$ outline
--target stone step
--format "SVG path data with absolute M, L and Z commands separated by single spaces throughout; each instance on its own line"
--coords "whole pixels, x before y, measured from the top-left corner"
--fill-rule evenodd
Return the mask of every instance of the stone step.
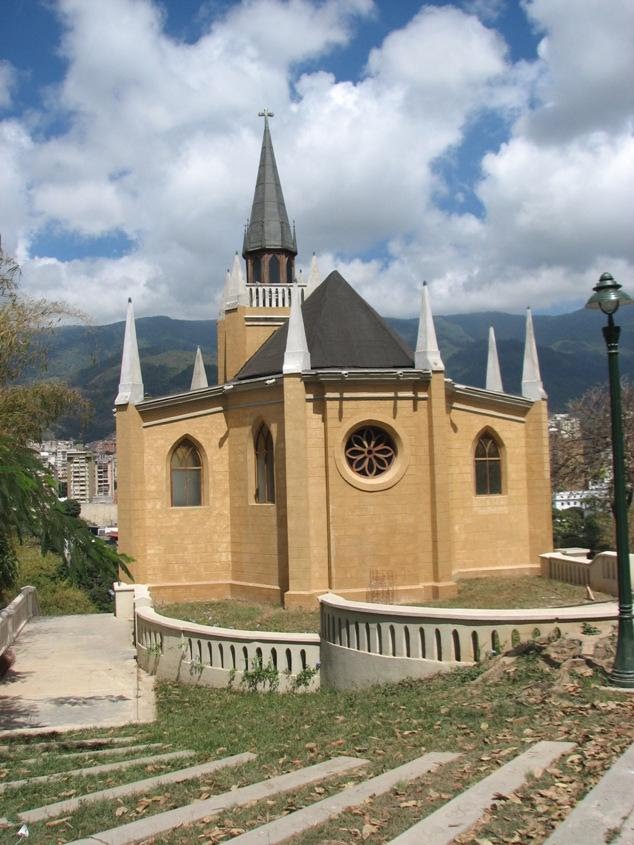
M 10 744 L 0 745 L 0 752 L 10 753 L 19 748 L 34 750 L 52 750 L 62 748 L 97 748 L 139 741 L 139 736 L 105 737 L 96 737 L 92 739 L 65 739 L 63 735 L 56 732 L 52 735 L 61 737 L 59 739 L 42 742 L 35 742 L 23 741 Z
M 19 759 L 19 763 L 23 764 L 38 763 L 42 757 L 52 756 L 57 754 L 64 759 L 72 759 L 80 757 L 100 757 L 131 753 L 150 750 L 165 747 L 165 743 L 150 743 L 142 745 L 121 746 L 113 748 L 108 748 L 91 751 L 89 750 L 76 752 L 66 753 L 62 750 L 54 752 L 54 751 L 43 752 L 39 757 Z
M 341 775 L 351 770 L 368 765 L 368 760 L 342 756 L 230 791 L 174 809 L 170 810 L 114 828 L 96 833 L 89 837 L 69 843 L 67 845 L 131 845 L 172 830 L 177 827 L 191 824 L 234 807 L 243 806 L 252 802 L 272 798 L 284 793 L 295 790 L 330 777 Z
M 18 818 L 22 821 L 31 823 L 49 818 L 53 818 L 64 813 L 73 813 L 81 806 L 99 801 L 114 799 L 149 791 L 165 785 L 182 782 L 207 775 L 223 768 L 241 765 L 257 758 L 255 754 L 248 752 L 212 761 L 114 787 L 78 796 L 62 801 L 25 811 L 18 814 Z
M 65 778 L 87 776 L 124 769 L 137 765 L 144 765 L 169 761 L 186 757 L 194 756 L 196 752 L 190 751 L 176 751 L 163 754 L 141 757 L 88 767 L 21 779 L 0 784 L 0 793 L 10 789 L 14 789 L 34 784 L 60 780 Z
M 591 791 L 581 800 L 544 845 L 593 845 L 609 842 L 613 845 L 632 845 L 634 841 L 634 743 L 612 766 Z
M 453 753 L 430 752 L 415 760 L 388 771 L 345 790 L 236 837 L 231 840 L 231 845 L 274 845 L 326 822 L 345 811 L 357 806 L 374 796 L 382 795 L 400 783 L 406 783 L 416 779 L 461 755 Z
M 519 788 L 531 772 L 547 768 L 560 756 L 570 751 L 575 747 L 575 743 L 541 741 L 507 763 L 392 840 L 388 845 L 420 845 L 425 842 L 431 845 L 450 845 L 457 837 L 470 829 L 493 803 L 498 794 L 508 794 Z M 566 840 L 568 845 L 575 840 Z

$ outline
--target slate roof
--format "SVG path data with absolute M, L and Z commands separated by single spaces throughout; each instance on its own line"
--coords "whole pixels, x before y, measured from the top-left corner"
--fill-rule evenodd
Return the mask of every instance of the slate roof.
M 247 253 L 264 249 L 285 249 L 297 255 L 295 237 L 289 223 L 271 139 L 267 115 L 266 117 L 259 165 L 250 220 L 244 238 L 243 255 L 246 259 Z
M 311 369 L 401 369 L 414 367 L 414 355 L 405 343 L 345 280 L 337 271 L 333 271 L 302 305 L 302 313 L 311 360 Z M 275 332 L 246 363 L 235 377 L 239 380 L 282 373 L 287 334 L 287 324 Z

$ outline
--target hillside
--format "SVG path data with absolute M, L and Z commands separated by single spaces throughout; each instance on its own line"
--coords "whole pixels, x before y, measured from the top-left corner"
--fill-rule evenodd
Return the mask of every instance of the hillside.
M 71 326 L 58 328 L 51 339 L 47 377 L 63 379 L 83 390 L 95 407 L 94 416 L 87 423 L 65 418 L 57 427 L 55 434 L 90 440 L 105 436 L 113 430 L 112 408 L 118 385 L 124 322 L 101 326 Z M 602 315 L 580 309 L 566 315 L 534 317 L 542 375 L 552 411 L 563 410 L 569 400 L 581 394 L 589 386 L 607 379 L 607 366 L 604 342 L 601 333 Z M 525 316 L 491 312 L 440 317 L 435 320 L 439 344 L 445 363 L 447 375 L 459 383 L 484 387 L 489 324 L 495 327 L 504 386 L 511 394 L 520 392 Z M 216 382 L 216 323 L 210 320 L 188 321 L 159 317 L 139 318 L 136 325 L 146 392 L 153 397 L 188 390 L 196 346 L 201 345 L 210 385 Z M 621 340 L 621 372 L 634 379 L 634 308 L 620 311 L 618 321 L 623 328 Z M 387 319 L 411 347 L 415 346 L 418 323 L 416 319 Z

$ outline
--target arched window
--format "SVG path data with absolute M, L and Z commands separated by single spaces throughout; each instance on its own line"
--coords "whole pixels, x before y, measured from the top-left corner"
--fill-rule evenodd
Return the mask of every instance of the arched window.
M 477 441 L 475 452 L 475 479 L 476 495 L 484 495 L 501 494 L 502 488 L 501 458 L 499 445 L 491 434 L 485 433 Z
M 272 255 L 269 259 L 268 269 L 269 283 L 272 284 L 280 284 L 280 261 L 278 255 Z
M 170 463 L 171 489 L 171 504 L 175 507 L 200 506 L 202 502 L 202 462 L 198 449 L 190 439 L 183 439 L 173 452 Z
M 256 483 L 255 498 L 258 503 L 273 503 L 275 499 L 275 483 L 273 439 L 267 426 L 263 423 L 258 430 L 255 437 Z
M 260 256 L 253 257 L 252 264 L 253 277 L 250 281 L 254 283 L 260 283 L 262 280 L 262 264 Z

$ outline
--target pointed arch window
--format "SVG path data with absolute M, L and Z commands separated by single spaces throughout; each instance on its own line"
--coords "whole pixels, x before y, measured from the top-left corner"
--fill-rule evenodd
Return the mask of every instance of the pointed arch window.
M 274 454 L 273 440 L 270 431 L 266 425 L 262 423 L 255 436 L 256 485 L 255 498 L 257 503 L 275 503 L 275 487 Z
M 475 479 L 476 495 L 493 495 L 502 493 L 502 465 L 500 449 L 498 443 L 490 433 L 485 433 L 477 440 L 475 451 Z
M 190 439 L 183 439 L 172 453 L 170 464 L 171 498 L 172 506 L 177 507 L 200 506 L 202 502 L 202 463 L 199 451 L 195 444 Z
M 269 281 L 270 284 L 280 284 L 280 258 L 276 255 L 272 255 L 269 259 L 268 267 Z
M 262 280 L 262 262 L 260 257 L 257 256 L 252 259 L 252 271 L 253 277 L 250 281 L 254 283 L 260 283 Z

